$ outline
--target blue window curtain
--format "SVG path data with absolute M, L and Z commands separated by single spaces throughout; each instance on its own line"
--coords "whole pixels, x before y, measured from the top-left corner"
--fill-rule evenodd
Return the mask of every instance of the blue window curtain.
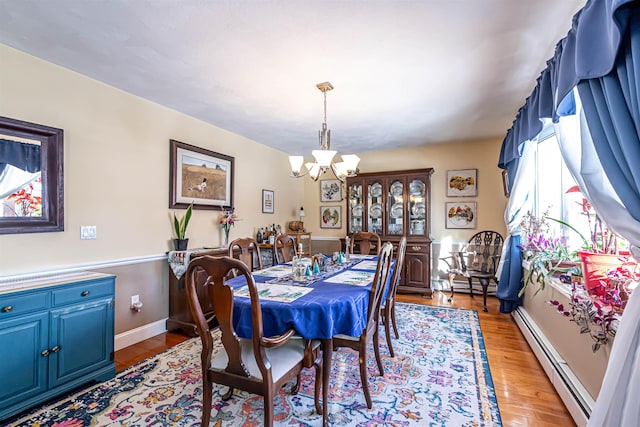
M 0 174 L 8 164 L 22 170 L 32 173 L 40 171 L 41 165 L 40 151 L 40 146 L 35 144 L 26 143 L 0 138 Z
M 630 25 L 636 25 L 631 18 L 638 14 L 640 3 L 636 0 L 588 0 L 584 7 L 574 16 L 571 29 L 565 38 L 558 43 L 553 56 L 547 63 L 547 67 L 541 74 L 533 91 L 519 111 L 503 142 L 498 163 L 499 168 L 508 170 L 509 176 L 515 176 L 520 164 L 517 160 L 522 154 L 522 144 L 526 141 L 532 140 L 542 131 L 544 119 L 558 120 L 563 115 L 576 113 L 571 91 L 580 81 L 602 77 L 618 66 L 616 62 L 624 36 L 638 32 L 637 30 L 627 31 Z M 506 301 L 517 301 L 517 294 L 512 293 L 518 286 L 521 280 L 517 275 L 500 277 L 498 292 Z M 501 303 L 501 309 L 505 312 L 515 304 Z M 510 219 L 505 217 L 508 229 Z M 509 259 L 514 259 L 514 251 Z M 512 243 L 511 249 L 515 250 Z

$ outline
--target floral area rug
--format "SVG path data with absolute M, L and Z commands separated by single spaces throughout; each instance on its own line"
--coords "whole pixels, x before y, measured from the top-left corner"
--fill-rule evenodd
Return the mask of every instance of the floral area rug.
M 385 372 L 384 377 L 378 376 L 373 349 L 369 351 L 368 370 L 373 409 L 367 409 L 360 379 L 357 352 L 343 348 L 333 353 L 329 398 L 329 423 L 334 426 L 502 426 L 476 311 L 397 303 L 397 316 L 400 338 L 393 341 L 396 357 L 389 357 L 381 326 L 381 351 Z M 11 426 L 45 427 L 52 426 L 200 426 L 202 385 L 199 365 L 200 341 L 196 337 L 125 370 L 112 380 L 96 385 L 41 408 L 20 419 L 9 421 Z M 315 371 L 304 369 L 299 394 L 290 396 L 287 385 L 275 398 L 275 424 L 279 426 L 320 426 L 323 418 L 314 411 L 313 395 Z M 212 417 L 211 426 L 258 426 L 263 424 L 263 397 L 236 390 L 232 398 L 225 402 L 220 399 L 227 387 L 214 385 Z

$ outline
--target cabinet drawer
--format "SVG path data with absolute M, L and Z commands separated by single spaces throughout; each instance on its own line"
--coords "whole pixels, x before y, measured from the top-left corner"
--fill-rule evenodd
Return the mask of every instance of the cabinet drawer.
M 109 279 L 104 280 L 85 282 L 61 289 L 52 291 L 52 306 L 59 306 L 74 303 L 79 303 L 101 297 L 112 296 L 114 291 L 113 288 L 113 280 Z
M 427 243 L 407 242 L 407 246 L 406 251 L 408 253 L 429 253 L 430 246 L 431 245 Z
M 48 308 L 48 292 L 44 291 L 45 292 L 25 293 L 11 294 L 0 297 L 0 320 L 18 315 L 42 310 Z

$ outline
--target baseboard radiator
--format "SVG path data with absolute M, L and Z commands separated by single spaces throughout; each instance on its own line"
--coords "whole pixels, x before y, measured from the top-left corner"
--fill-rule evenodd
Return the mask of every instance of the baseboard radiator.
M 595 403 L 568 365 L 561 357 L 530 316 L 524 307 L 519 307 L 512 315 L 517 324 L 562 400 L 576 423 L 580 427 L 585 427 Z

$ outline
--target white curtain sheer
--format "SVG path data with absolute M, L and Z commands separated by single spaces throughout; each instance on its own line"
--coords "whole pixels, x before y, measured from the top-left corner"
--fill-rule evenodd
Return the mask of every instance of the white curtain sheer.
M 576 116 L 561 117 L 554 127 L 564 160 L 586 197 L 610 228 L 630 242 L 632 253 L 636 259 L 640 259 L 640 223 L 633 218 L 619 200 L 608 179 L 597 156 L 579 99 L 577 90 L 573 90 L 576 100 Z M 640 413 L 638 398 L 640 391 L 640 290 L 633 293 L 622 316 L 613 345 L 603 383 L 594 408 L 588 423 L 588 427 L 622 427 L 639 425 Z
M 497 270 L 496 277 L 501 277 L 502 271 L 506 263 L 509 258 L 506 252 L 509 250 L 512 236 L 520 235 L 521 231 L 521 224 L 524 217 L 527 213 L 533 209 L 533 192 L 535 188 L 535 157 L 537 140 L 524 142 L 523 151 L 513 183 L 512 191 L 504 214 L 504 218 L 508 233 L 504 243 L 500 262 Z

